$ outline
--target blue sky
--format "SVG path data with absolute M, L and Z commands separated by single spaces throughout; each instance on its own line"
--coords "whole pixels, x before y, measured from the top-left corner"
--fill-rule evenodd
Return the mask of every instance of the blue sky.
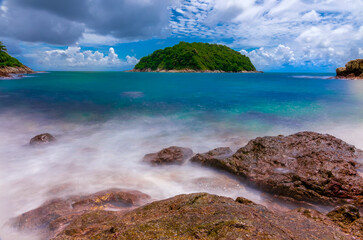
M 266 71 L 319 72 L 333 72 L 336 67 L 344 65 L 350 59 L 363 58 L 363 0 L 152 0 L 64 0 L 60 1 L 40 0 L 0 0 L 0 40 L 6 44 L 10 54 L 17 57 L 27 65 L 37 70 L 131 70 L 140 58 L 151 53 L 155 50 L 176 44 L 180 41 L 217 43 L 224 44 L 250 57 L 258 69 Z

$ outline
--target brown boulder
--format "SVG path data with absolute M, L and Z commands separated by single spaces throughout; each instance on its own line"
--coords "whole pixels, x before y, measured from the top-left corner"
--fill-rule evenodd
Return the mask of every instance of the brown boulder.
M 358 59 L 350 61 L 345 65 L 345 67 L 338 68 L 336 69 L 337 77 L 355 79 L 363 79 L 363 59 Z
M 178 164 L 182 164 L 193 155 L 193 151 L 191 149 L 187 148 L 172 146 L 167 148 L 166 148 L 156 153 L 146 154 L 144 157 L 143 161 L 150 163 L 153 165 L 159 165 Z
M 324 204 L 333 204 L 351 202 L 360 199 L 363 194 L 363 179 L 359 174 L 357 170 L 359 165 L 356 160 L 362 157 L 362 151 L 347 143 L 330 135 L 311 132 L 301 132 L 289 136 L 265 137 L 260 137 L 250 141 L 246 146 L 239 149 L 232 157 L 224 158 L 209 158 L 204 155 L 196 155 L 191 161 L 200 163 L 203 165 L 225 170 L 247 181 L 251 184 L 261 189 L 271 193 L 301 201 Z
M 73 221 L 58 235 L 54 239 L 58 240 L 65 239 L 117 239 L 121 240 L 126 239 L 242 239 L 293 239 L 297 240 L 308 239 L 354 239 L 344 233 L 327 218 L 324 222 L 316 221 L 294 211 L 283 213 L 272 212 L 260 205 L 255 204 L 248 200 L 240 198 L 236 201 L 230 198 L 217 196 L 204 193 L 195 193 L 197 194 L 181 195 L 168 199 L 151 203 L 122 215 L 115 212 L 99 211 L 84 214 Z
M 233 151 L 228 147 L 220 147 L 207 152 L 202 154 L 199 153 L 192 157 L 190 161 L 193 162 L 198 162 L 202 164 L 203 164 L 206 162 L 210 163 L 215 162 L 217 162 L 221 160 L 232 156 L 233 155 Z
M 56 138 L 50 134 L 48 133 L 42 133 L 44 134 L 40 134 L 36 136 L 31 139 L 29 144 L 32 145 L 44 144 L 49 143 L 56 141 Z
M 11 220 L 11 225 L 20 230 L 24 230 L 39 231 L 45 239 L 49 236 L 54 236 L 59 232 L 74 219 L 80 215 L 86 213 L 101 210 L 109 210 L 123 212 L 128 211 L 147 202 L 150 198 L 149 196 L 138 191 L 114 189 L 108 190 L 85 196 L 73 196 L 66 198 L 53 199 L 44 203 L 38 208 L 25 213 L 16 218 Z

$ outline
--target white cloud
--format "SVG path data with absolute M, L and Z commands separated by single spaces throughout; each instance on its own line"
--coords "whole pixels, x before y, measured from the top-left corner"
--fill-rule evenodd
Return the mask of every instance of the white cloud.
M 310 21 L 312 22 L 316 21 L 320 21 L 321 19 L 320 15 L 314 10 L 311 11 L 306 13 L 302 16 L 302 19 L 305 21 Z
M 136 65 L 139 61 L 140 60 L 133 56 L 128 56 L 130 55 L 126 56 L 126 61 L 128 64 L 129 65 Z
M 296 64 L 304 65 L 308 64 L 317 67 L 322 64 L 326 66 L 330 65 L 331 69 L 358 55 L 358 47 L 362 48 L 363 36 L 363 0 L 283 0 L 215 0 L 211 1 L 199 0 L 186 0 L 184 5 L 180 7 L 181 11 L 176 14 L 177 19 L 170 24 L 174 35 L 205 37 L 212 39 L 234 39 L 232 43 L 228 42 L 231 47 L 248 49 L 265 47 L 252 53 L 259 55 L 266 52 L 270 53 L 281 44 L 288 46 L 293 51 Z M 198 14 L 194 14 L 195 8 L 199 9 Z
M 122 60 L 118 56 L 115 52 L 114 48 L 109 48 L 108 56 L 98 51 L 92 51 L 88 50 L 84 51 L 78 46 L 73 46 L 63 50 L 50 50 L 42 52 L 38 55 L 41 64 L 49 66 L 49 67 L 78 69 L 84 67 L 105 68 L 115 68 L 120 67 L 131 66 L 135 65 L 139 60 L 132 56 L 126 56 L 126 59 Z
M 282 67 L 288 65 L 292 65 L 296 64 L 295 54 L 294 53 L 289 46 L 280 45 L 278 47 L 265 49 L 263 47 L 249 52 L 245 50 L 240 50 L 241 54 L 248 56 L 257 68 L 258 69 L 267 69 L 277 67 L 281 68 Z
M 3 0 L 0 6 L 0 35 L 28 42 L 59 44 L 65 46 L 77 43 L 83 46 L 105 45 L 110 46 L 125 42 L 168 36 L 185 38 L 191 41 L 202 38 L 221 43 L 227 43 L 231 47 L 238 49 L 258 49 L 251 52 L 255 57 L 266 54 L 272 54 L 283 49 L 278 45 L 287 46 L 292 51 L 295 65 L 328 66 L 332 69 L 347 60 L 361 56 L 359 49 L 363 49 L 363 0 L 179 0 L 104 0 L 81 0 L 77 1 L 67 0 L 60 1 L 38 0 Z M 99 53 L 91 52 L 90 56 L 80 50 L 66 60 L 69 65 L 81 66 L 93 63 Z M 291 64 L 290 58 L 277 60 L 269 55 L 276 66 L 283 64 Z M 86 60 L 81 61 L 82 55 Z M 121 61 L 127 62 L 127 58 Z
M 363 49 L 359 48 L 359 57 L 363 58 Z
M 331 25 L 312 27 L 302 32 L 296 39 L 297 48 L 298 48 L 301 61 L 309 61 L 314 65 L 329 65 L 337 66 L 342 65 L 349 60 L 358 57 L 359 53 L 359 43 L 362 44 L 363 37 L 355 29 L 352 25 L 344 25 L 337 27 Z

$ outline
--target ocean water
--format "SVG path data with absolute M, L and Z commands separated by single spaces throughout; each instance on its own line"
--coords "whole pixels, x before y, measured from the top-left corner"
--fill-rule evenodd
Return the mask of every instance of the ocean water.
M 206 192 L 233 197 L 242 196 L 265 205 L 263 194 L 219 172 L 187 163 L 181 166 L 151 167 L 141 161 L 144 155 L 173 145 L 193 148 L 194 153 L 205 152 L 214 148 L 228 146 L 235 150 L 244 145 L 251 139 L 260 136 L 286 134 L 309 130 L 332 134 L 363 149 L 363 81 L 355 81 L 331 79 L 334 74 L 285 73 L 243 74 L 159 73 L 89 72 L 52 72 L 32 75 L 20 79 L 0 80 L 0 239 L 38 239 L 30 235 L 19 235 L 6 225 L 9 219 L 38 206 L 48 199 L 75 194 L 86 194 L 114 187 L 139 190 L 148 194 L 154 199 L 161 199 L 184 193 Z M 45 131 L 52 134 L 58 139 L 55 144 L 42 147 L 32 147 L 28 145 L 30 138 Z

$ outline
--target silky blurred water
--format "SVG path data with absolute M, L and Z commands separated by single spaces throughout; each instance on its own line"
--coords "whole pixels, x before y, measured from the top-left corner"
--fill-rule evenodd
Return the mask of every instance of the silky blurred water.
M 165 147 L 174 145 L 192 148 L 194 152 L 205 152 L 216 147 L 229 146 L 235 151 L 253 137 L 270 135 L 287 134 L 308 130 L 332 134 L 363 149 L 363 81 L 354 81 L 331 79 L 332 74 L 284 73 L 242 74 L 125 73 L 121 72 L 52 72 L 32 75 L 21 79 L 0 81 L 0 225 L 4 225 L 10 218 L 37 207 L 47 199 L 75 194 L 85 194 L 113 187 L 141 190 L 157 200 L 183 193 L 208 192 L 233 197 L 242 196 L 262 204 L 264 200 L 259 192 L 249 189 L 241 183 L 218 172 L 188 163 L 182 166 L 151 167 L 141 161 L 144 154 L 158 151 Z M 28 147 L 30 138 L 45 131 L 52 134 L 59 140 L 54 144 L 43 147 Z M 0 239 L 37 239 L 33 236 L 20 236 L 3 226 L 0 230 Z

